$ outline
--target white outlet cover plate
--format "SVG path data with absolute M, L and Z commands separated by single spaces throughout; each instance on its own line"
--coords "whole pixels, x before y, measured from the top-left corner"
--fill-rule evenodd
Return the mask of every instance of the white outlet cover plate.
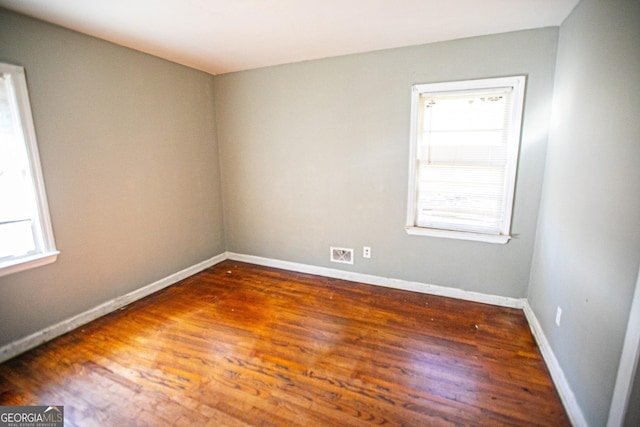
M 555 322 L 557 326 L 560 326 L 562 313 L 562 310 L 558 305 L 556 315 Z

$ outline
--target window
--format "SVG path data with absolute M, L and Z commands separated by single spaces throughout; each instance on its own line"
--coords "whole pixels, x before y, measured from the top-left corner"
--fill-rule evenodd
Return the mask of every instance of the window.
M 55 261 L 58 253 L 55 247 L 44 187 L 24 72 L 23 67 L 0 63 L 0 276 L 47 264 Z
M 419 84 L 412 87 L 411 145 L 408 207 L 406 229 L 409 234 L 454 238 L 506 244 L 509 239 L 521 127 L 525 80 L 524 76 L 511 77 L 430 84 Z

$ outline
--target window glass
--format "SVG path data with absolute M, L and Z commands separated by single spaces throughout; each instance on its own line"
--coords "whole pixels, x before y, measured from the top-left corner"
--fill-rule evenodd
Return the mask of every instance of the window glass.
M 53 238 L 35 138 L 24 74 L 24 70 L 20 67 L 0 63 L 0 275 L 6 274 L 54 261 L 57 254 Z
M 506 243 L 509 238 L 523 99 L 524 77 L 507 78 L 420 85 L 413 86 L 411 160 L 411 167 L 407 229 L 409 233 Z

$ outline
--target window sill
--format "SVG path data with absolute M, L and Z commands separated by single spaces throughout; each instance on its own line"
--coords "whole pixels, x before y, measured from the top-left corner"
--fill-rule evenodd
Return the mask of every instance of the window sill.
M 405 226 L 406 232 L 410 235 L 426 236 L 464 240 L 477 241 L 489 243 L 506 244 L 512 237 L 508 235 L 497 235 L 478 233 L 447 230 L 434 229 L 411 226 Z
M 0 263 L 0 277 L 34 268 L 49 264 L 55 262 L 60 252 L 58 251 L 51 251 L 27 257 L 12 260 Z

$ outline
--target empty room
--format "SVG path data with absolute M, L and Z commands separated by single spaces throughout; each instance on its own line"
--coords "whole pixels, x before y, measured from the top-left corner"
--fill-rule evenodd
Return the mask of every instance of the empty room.
M 217 0 L 155 1 L 0 0 L 0 425 L 101 426 L 195 425 L 200 426 L 534 426 L 637 427 L 640 423 L 640 105 L 640 2 L 633 0 L 405 0 L 395 1 Z

